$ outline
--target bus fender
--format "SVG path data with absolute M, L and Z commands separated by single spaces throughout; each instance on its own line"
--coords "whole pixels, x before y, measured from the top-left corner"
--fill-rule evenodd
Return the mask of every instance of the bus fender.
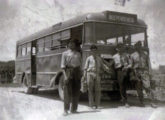
M 29 85 L 29 81 L 27 73 L 23 72 L 22 75 L 21 82 L 24 86 L 28 87 Z
M 63 73 L 63 71 L 61 70 L 59 71 L 58 71 L 56 75 L 53 76 L 50 82 L 50 86 L 51 88 L 55 86 L 56 84 L 57 86 L 59 82 L 59 78 Z

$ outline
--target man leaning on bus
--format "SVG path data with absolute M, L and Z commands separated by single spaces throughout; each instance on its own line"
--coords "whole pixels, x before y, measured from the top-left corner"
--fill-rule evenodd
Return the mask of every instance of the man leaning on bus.
M 142 49 L 142 45 L 141 41 L 139 41 L 134 45 L 135 49 L 135 50 L 131 55 L 133 66 L 132 64 L 133 70 L 133 74 L 131 74 L 132 76 L 131 75 L 131 80 L 135 80 L 136 82 L 136 87 L 140 102 L 142 106 L 145 106 L 143 102 L 144 102 L 143 93 L 143 89 L 144 89 L 147 95 L 150 99 L 151 100 L 150 103 L 151 107 L 158 107 L 153 103 L 154 99 L 154 94 L 151 88 L 150 79 L 150 75 L 148 69 L 149 65 L 148 67 L 148 53 L 143 51 Z
M 88 57 L 87 58 L 85 64 L 84 71 L 85 69 L 84 76 L 87 76 L 88 95 L 89 99 L 89 106 L 93 109 L 97 109 L 100 103 L 101 91 L 100 81 L 101 77 L 100 79 L 100 74 L 104 72 L 104 71 L 108 73 L 110 73 L 111 72 L 109 68 L 109 64 L 100 57 L 97 52 L 97 46 L 95 45 L 91 45 L 90 49 L 91 51 L 91 55 Z
M 71 113 L 77 113 L 78 102 L 80 93 L 80 83 L 81 73 L 80 69 L 81 61 L 81 54 L 76 49 L 76 41 L 78 41 L 74 39 L 69 42 L 68 47 L 69 49 L 67 51 L 63 52 L 62 56 L 61 67 L 63 69 L 64 77 L 64 111 L 63 115 L 65 116 L 68 115 L 68 112 L 71 108 Z M 70 105 L 71 103 L 71 107 L 70 109 Z
M 127 96 L 126 92 L 128 80 L 127 76 L 128 74 L 128 70 L 131 66 L 131 63 L 128 61 L 130 61 L 127 54 L 124 53 L 125 49 L 125 48 L 124 44 L 120 43 L 117 46 L 117 52 L 113 57 L 115 65 L 115 69 L 117 73 L 117 80 L 119 84 L 120 94 L 122 99 L 122 103 L 127 107 L 129 107 L 128 103 L 127 102 Z

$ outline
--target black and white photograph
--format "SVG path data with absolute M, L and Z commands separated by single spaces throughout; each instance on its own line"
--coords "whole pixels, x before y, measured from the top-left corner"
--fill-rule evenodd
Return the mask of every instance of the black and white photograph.
M 165 120 L 165 30 L 165 0 L 0 0 L 0 93 L 0 120 Z

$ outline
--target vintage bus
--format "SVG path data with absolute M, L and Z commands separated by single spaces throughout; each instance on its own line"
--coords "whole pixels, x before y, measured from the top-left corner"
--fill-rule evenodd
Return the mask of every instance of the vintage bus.
M 141 41 L 142 45 L 143 45 L 143 49 L 149 53 L 148 43 L 147 38 L 147 26 L 144 21 L 137 18 L 137 15 L 117 12 L 111 11 L 104 11 L 102 12 L 85 14 L 63 22 L 61 22 L 41 31 L 21 40 L 17 41 L 16 46 L 16 61 L 15 63 L 16 79 L 20 82 L 26 83 L 27 87 L 30 88 L 38 86 L 47 87 L 51 87 L 58 90 L 60 98 L 63 99 L 63 75 L 60 68 L 61 60 L 61 56 L 62 52 L 66 51 L 68 42 L 75 37 L 81 48 L 82 60 L 82 70 L 85 63 L 86 58 L 90 55 L 90 50 L 89 48 L 91 44 L 96 44 L 98 47 L 98 51 L 102 58 L 108 61 L 112 61 L 112 57 L 116 52 L 116 47 L 118 43 L 127 44 L 131 53 L 133 46 L 137 41 Z M 118 86 L 115 75 L 105 73 L 101 75 L 101 91 L 109 93 L 118 92 Z M 149 63 L 149 57 L 148 60 Z

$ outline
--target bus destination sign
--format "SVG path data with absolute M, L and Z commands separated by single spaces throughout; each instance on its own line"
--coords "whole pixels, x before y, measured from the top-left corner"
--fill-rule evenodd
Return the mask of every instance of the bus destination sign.
M 129 14 L 122 13 L 112 12 L 108 12 L 107 17 L 109 18 L 107 19 L 114 22 L 118 22 L 121 23 L 119 22 L 124 23 L 128 23 L 133 24 L 137 22 L 137 15 Z

